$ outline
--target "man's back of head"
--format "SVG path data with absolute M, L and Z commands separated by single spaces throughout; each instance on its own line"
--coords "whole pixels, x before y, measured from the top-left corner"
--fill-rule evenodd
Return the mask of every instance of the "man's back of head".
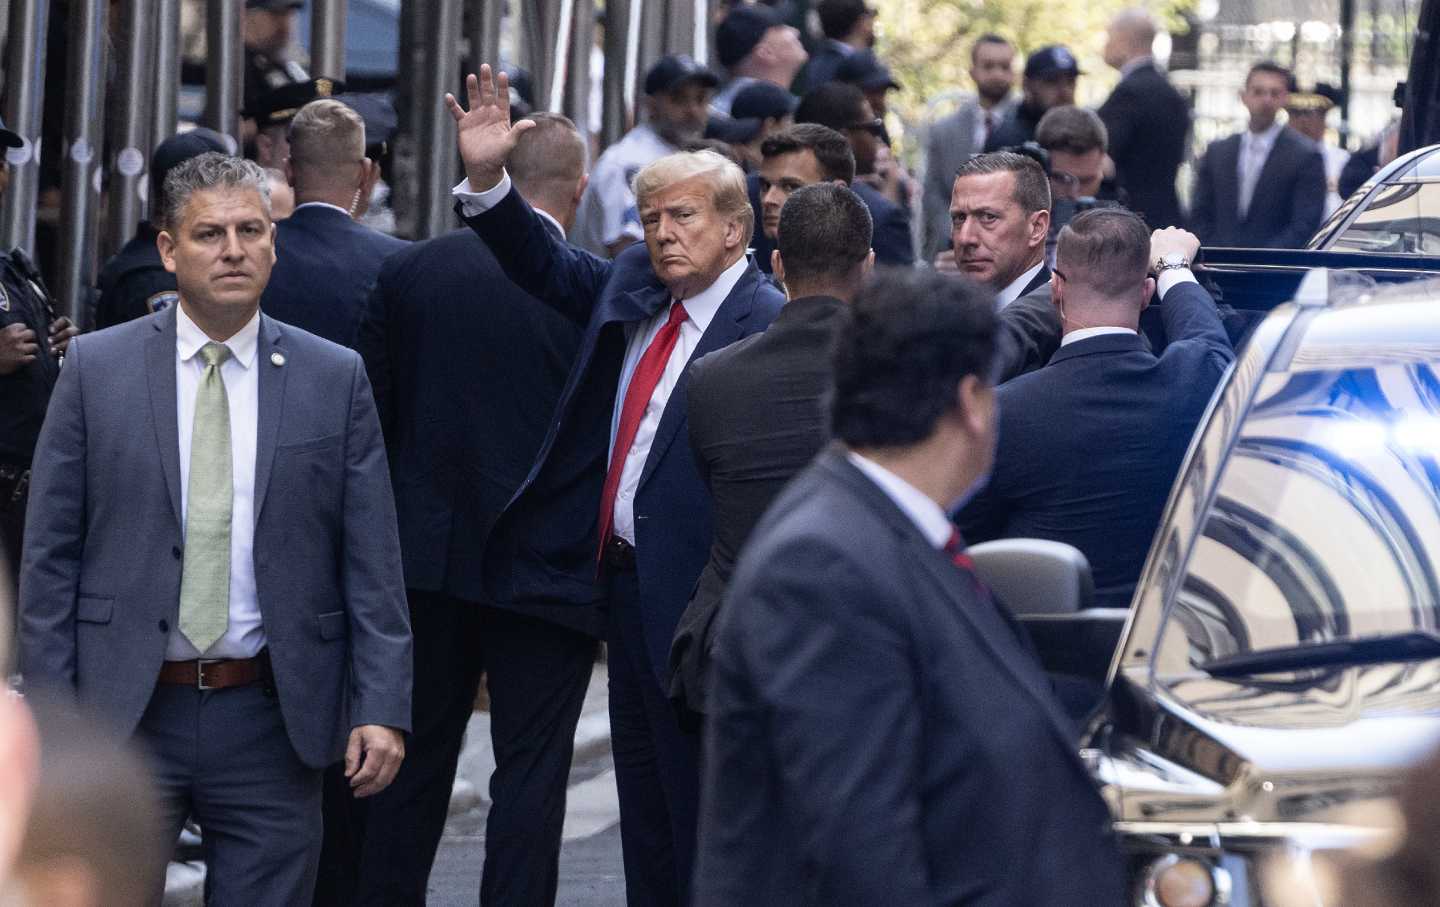
M 1112 18 L 1108 26 L 1106 42 L 1103 52 L 1104 61 L 1112 67 L 1118 69 L 1133 61 L 1150 55 L 1152 46 L 1158 33 L 1158 26 L 1148 10 L 1137 7 L 1120 11 Z
M 849 44 L 858 48 L 868 46 L 873 43 L 873 22 L 875 13 L 864 0 L 821 0 L 816 9 L 823 34 L 828 39 Z
M 1059 310 L 1066 333 L 1088 328 L 1110 326 L 1134 329 L 1154 289 L 1154 280 L 1148 277 L 1151 233 L 1138 215 L 1123 209 L 1103 208 L 1081 213 L 1060 231 L 1052 299 Z
M 791 194 L 781 210 L 777 246 L 773 254 L 774 274 L 785 286 L 790 299 L 822 294 L 847 300 L 853 297 L 873 262 L 874 254 L 870 247 L 873 229 L 872 218 L 865 204 L 848 187 L 826 182 L 802 187 Z
M 567 230 L 572 221 L 585 185 L 587 154 L 586 145 L 572 121 L 561 115 L 550 113 L 539 113 L 528 116 L 536 125 L 522 133 L 508 160 L 507 169 L 518 192 L 533 206 L 552 216 Z
M 289 127 L 288 138 L 290 148 L 287 170 L 295 190 L 297 203 L 324 201 L 353 210 L 360 193 L 362 183 L 369 172 L 365 155 L 365 125 L 359 114 L 343 103 L 332 99 L 323 99 L 306 104 L 295 116 Z

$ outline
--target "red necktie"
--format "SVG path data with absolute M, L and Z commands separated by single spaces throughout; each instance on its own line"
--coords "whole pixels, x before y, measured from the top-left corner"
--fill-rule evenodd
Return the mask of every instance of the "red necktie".
M 973 560 L 966 552 L 963 540 L 958 531 L 953 528 L 950 537 L 943 547 L 944 552 L 950 557 L 952 563 L 958 568 L 970 574 L 972 579 L 978 580 L 975 571 L 975 566 Z
M 610 464 L 603 487 L 601 500 L 599 544 L 602 554 L 613 525 L 613 514 L 616 497 L 629 450 L 633 443 L 647 406 L 664 372 L 671 354 L 678 340 L 681 326 L 688 316 L 681 302 L 675 302 L 671 307 L 667 321 L 646 349 L 630 379 L 624 399 Z

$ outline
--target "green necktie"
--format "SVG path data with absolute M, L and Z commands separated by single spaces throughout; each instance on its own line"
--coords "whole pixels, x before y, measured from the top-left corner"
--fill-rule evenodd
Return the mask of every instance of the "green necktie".
M 198 352 L 206 364 L 197 389 L 192 432 L 179 622 L 182 633 L 202 654 L 224 634 L 228 626 L 233 482 L 228 398 L 219 366 L 231 355 L 227 346 L 210 341 Z

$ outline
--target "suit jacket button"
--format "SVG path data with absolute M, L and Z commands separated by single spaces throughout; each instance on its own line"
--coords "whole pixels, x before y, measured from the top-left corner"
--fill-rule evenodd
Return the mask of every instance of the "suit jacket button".
M 177 545 L 172 547 L 172 552 L 173 556 L 177 559 L 182 559 L 183 553 L 181 547 Z
M 158 628 L 161 633 L 169 633 L 169 626 L 168 621 L 164 619 L 160 619 L 158 622 Z

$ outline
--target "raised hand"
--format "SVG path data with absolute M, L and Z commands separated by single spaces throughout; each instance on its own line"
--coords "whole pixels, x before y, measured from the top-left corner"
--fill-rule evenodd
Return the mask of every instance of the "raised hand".
M 502 72 L 495 76 L 489 64 L 482 64 L 478 78 L 473 73 L 466 78 L 469 111 L 463 108 L 452 94 L 447 93 L 445 99 L 447 107 L 456 123 L 459 152 L 472 190 L 479 193 L 495 187 L 502 178 L 504 165 L 522 133 L 536 124 L 527 118 L 510 123 L 508 77 Z

